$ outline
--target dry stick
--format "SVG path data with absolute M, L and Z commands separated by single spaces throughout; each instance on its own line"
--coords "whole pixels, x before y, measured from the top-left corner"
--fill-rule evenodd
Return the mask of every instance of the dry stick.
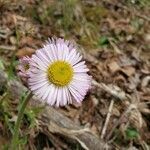
M 93 85 L 98 87 L 102 89 L 113 96 L 119 99 L 120 100 L 124 100 L 129 98 L 126 96 L 124 91 L 121 91 L 121 89 L 119 87 L 110 85 L 110 86 L 107 85 L 103 83 L 98 83 L 97 81 L 93 80 L 92 83 Z
M 0 45 L 0 49 L 9 50 L 14 50 L 12 51 L 16 50 L 16 46 L 3 45 Z
M 113 107 L 114 103 L 114 99 L 112 99 L 109 107 L 107 115 L 104 126 L 102 130 L 101 137 L 101 139 L 103 139 L 106 132 L 106 131 L 110 118 Z
M 109 140 L 112 135 L 114 131 L 120 123 L 127 113 L 128 113 L 133 109 L 137 107 L 133 104 L 130 104 L 129 106 L 123 113 L 119 119 L 113 127 L 109 134 L 107 135 L 106 140 Z
M 120 87 L 114 86 L 111 87 L 103 83 L 98 83 L 98 82 L 94 80 L 92 81 L 93 85 L 94 85 L 102 89 L 113 96 L 121 100 L 129 99 L 131 97 L 129 97 L 125 94 L 126 93 L 122 91 L 118 88 Z M 119 119 L 114 125 L 112 129 L 108 135 L 107 134 L 106 140 L 110 140 L 109 139 L 114 131 L 120 123 L 126 114 L 131 111 L 131 109 L 135 108 L 135 105 L 131 104 L 124 112 Z M 108 112 L 106 119 L 106 120 L 103 130 L 105 131 L 102 131 L 101 137 L 102 139 L 104 135 L 102 134 L 105 134 L 106 130 L 105 128 L 107 128 L 108 122 L 110 118 L 111 114 Z M 109 107 L 109 112 L 112 108 L 110 107 L 113 107 L 114 102 L 111 102 L 110 106 Z M 113 99 L 112 101 L 114 101 Z

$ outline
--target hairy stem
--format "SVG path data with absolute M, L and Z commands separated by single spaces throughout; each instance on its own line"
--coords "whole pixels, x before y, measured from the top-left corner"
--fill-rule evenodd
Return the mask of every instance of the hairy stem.
M 18 139 L 19 135 L 19 130 L 21 123 L 24 113 L 26 107 L 29 101 L 32 96 L 32 94 L 30 91 L 24 99 L 20 108 L 19 113 L 18 111 L 18 116 L 17 121 L 15 125 L 14 132 L 11 143 L 10 148 L 10 150 L 17 150 Z

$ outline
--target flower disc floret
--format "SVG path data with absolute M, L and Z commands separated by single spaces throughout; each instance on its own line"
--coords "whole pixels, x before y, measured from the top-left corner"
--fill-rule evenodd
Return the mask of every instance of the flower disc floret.
M 47 72 L 49 81 L 57 86 L 65 86 L 69 84 L 72 79 L 73 75 L 73 69 L 69 63 L 64 61 L 57 61 L 49 65 L 48 70 Z

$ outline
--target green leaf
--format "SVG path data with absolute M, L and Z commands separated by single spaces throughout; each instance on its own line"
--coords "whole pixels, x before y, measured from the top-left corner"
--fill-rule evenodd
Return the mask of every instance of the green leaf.
M 18 63 L 16 60 L 16 57 L 14 53 L 11 59 L 10 65 L 8 69 L 8 79 L 12 79 L 16 78 L 16 74 L 15 76 L 16 73 L 16 70 L 15 69 Z
M 109 44 L 109 41 L 107 37 L 106 36 L 102 36 L 102 38 L 101 36 L 98 42 L 98 45 L 101 46 L 105 46 Z
M 32 128 L 36 126 L 36 118 L 41 111 L 42 111 L 44 107 L 40 106 L 42 107 L 38 107 L 28 108 L 26 109 L 25 114 L 27 117 L 28 122 L 29 120 L 29 128 Z
M 28 140 L 27 136 L 22 137 L 18 142 L 20 145 L 26 145 L 27 144 L 27 140 Z
M 138 131 L 136 129 L 132 128 L 128 128 L 125 133 L 126 133 L 126 137 L 129 139 L 134 139 L 138 137 L 139 135 Z

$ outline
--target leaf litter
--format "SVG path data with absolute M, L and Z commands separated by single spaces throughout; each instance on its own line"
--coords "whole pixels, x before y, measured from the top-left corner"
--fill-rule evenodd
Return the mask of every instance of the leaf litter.
M 150 50 L 150 28 L 149 24 L 150 20 L 148 0 L 136 1 L 125 1 L 113 0 L 100 1 L 92 0 L 94 1 L 69 0 L 68 2 L 52 1 L 54 0 L 38 1 L 33 0 L 23 1 L 0 1 L 0 57 L 2 69 L 8 72 L 7 67 L 11 64 L 11 59 L 15 54 L 15 59 L 27 55 L 31 55 L 35 50 L 41 46 L 43 40 L 55 35 L 75 40 L 83 49 L 82 51 L 90 69 L 90 73 L 93 77 L 93 83 L 91 91 L 89 92 L 81 106 L 72 105 L 56 110 L 79 125 L 89 128 L 99 139 L 103 139 L 105 143 L 109 144 L 112 149 L 140 149 L 148 150 L 150 145 Z M 37 124 L 35 128 L 27 128 L 32 125 L 30 120 L 31 114 L 27 113 L 24 117 L 22 128 L 20 133 L 29 137 L 28 141 L 24 140 L 27 149 L 81 149 L 86 148 L 79 142 L 78 144 L 71 139 L 65 140 L 63 135 L 58 135 L 53 133 L 47 134 L 47 130 L 41 130 L 38 124 L 38 117 L 35 120 Z M 2 108 L 0 112 L 1 117 L 0 120 L 1 145 L 6 144 L 11 134 L 11 128 L 13 124 L 12 120 L 16 117 L 17 105 L 19 100 L 14 95 L 18 92 L 14 85 L 10 87 L 11 81 L 7 81 L 7 85 L 0 89 L 0 107 Z M 13 78 L 17 78 L 16 69 L 12 68 L 14 74 Z M 1 102 L 6 93 L 9 93 L 7 97 Z M 8 92 L 12 91 L 12 95 Z M 45 141 L 41 140 L 45 137 Z M 33 106 L 31 105 L 31 111 Z

